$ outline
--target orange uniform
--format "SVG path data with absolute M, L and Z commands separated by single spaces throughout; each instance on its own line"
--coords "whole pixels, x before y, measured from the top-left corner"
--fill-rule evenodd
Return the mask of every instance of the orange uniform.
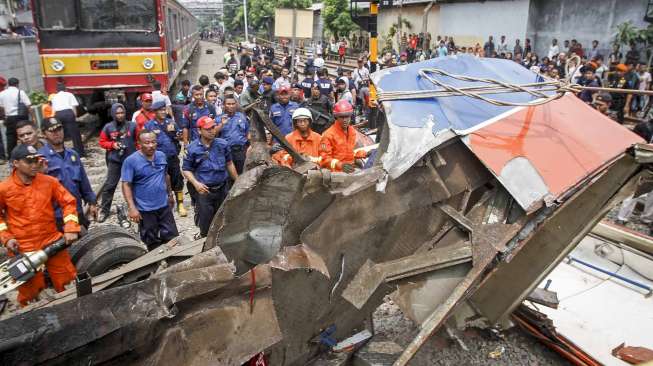
M 0 216 L 0 240 L 4 245 L 11 239 L 16 239 L 19 244 L 19 253 L 39 250 L 62 237 L 62 233 L 57 230 L 53 202 L 57 203 L 63 209 L 64 233 L 77 233 L 81 230 L 78 221 L 76 199 L 60 184 L 56 178 L 38 173 L 29 185 L 24 184 L 15 171 L 8 178 L 0 183 L 0 210 L 5 214 Z M 64 290 L 64 286 L 76 277 L 76 269 L 72 262 L 68 250 L 64 250 L 46 261 L 46 267 L 56 291 L 60 292 Z M 41 290 L 45 288 L 45 282 L 43 273 L 39 272 L 30 280 L 18 288 L 18 300 L 23 305 L 37 297 Z
M 368 154 L 362 150 L 354 152 L 357 136 L 354 127 L 350 125 L 347 130 L 347 135 L 343 130 L 341 121 L 337 119 L 334 124 L 323 133 L 319 147 L 319 151 L 321 160 L 320 163 L 321 167 L 329 169 L 332 171 L 341 172 L 344 164 L 354 164 L 355 159 L 365 158 Z
M 319 164 L 319 144 L 321 139 L 321 135 L 311 130 L 307 138 L 302 137 L 301 133 L 296 129 L 284 137 L 299 154 L 312 158 L 311 160 Z M 273 155 L 273 159 L 281 165 L 291 167 L 293 163 L 293 159 L 291 155 L 283 149 Z
M 42 115 L 44 119 L 55 117 L 55 113 L 50 103 L 43 103 L 41 109 L 42 107 Z

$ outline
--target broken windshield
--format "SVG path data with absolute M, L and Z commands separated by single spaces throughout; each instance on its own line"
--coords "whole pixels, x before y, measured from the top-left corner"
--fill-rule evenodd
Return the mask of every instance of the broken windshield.
M 156 23 L 155 0 L 80 0 L 81 24 L 81 28 L 85 30 L 102 31 L 107 30 L 130 31 L 152 31 L 156 30 Z
M 37 4 L 36 14 L 38 14 L 37 19 L 38 25 L 40 29 L 55 30 L 75 29 L 77 25 L 77 17 L 76 13 L 75 0 L 65 0 L 51 1 L 39 0 Z

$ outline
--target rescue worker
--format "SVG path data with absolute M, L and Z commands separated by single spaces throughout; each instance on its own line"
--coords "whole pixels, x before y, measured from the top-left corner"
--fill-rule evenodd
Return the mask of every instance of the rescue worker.
M 240 95 L 240 99 L 239 101 L 241 106 L 244 107 L 252 103 L 262 96 L 258 91 L 259 87 L 259 81 L 256 79 L 251 79 L 248 84 L 247 89 Z
M 202 238 L 207 236 L 209 227 L 214 215 L 226 197 L 227 193 L 227 179 L 229 175 L 233 180 L 237 180 L 238 174 L 232 160 L 230 148 L 227 141 L 221 138 L 215 138 L 222 126 L 216 124 L 212 118 L 205 116 L 198 120 L 197 124 L 200 132 L 200 138 L 192 142 L 188 147 L 187 154 L 184 159 L 182 168 L 184 176 L 193 186 L 197 193 L 195 199 L 195 224 L 199 227 L 200 231 L 196 238 Z
M 140 238 L 147 246 L 151 250 L 171 240 L 179 235 L 172 211 L 175 202 L 173 193 L 171 189 L 170 178 L 167 174 L 167 162 L 165 154 L 157 149 L 157 137 L 153 132 L 144 131 L 138 135 L 140 150 L 132 154 L 125 159 L 121 172 L 122 190 L 124 198 L 128 205 L 128 213 L 130 220 L 139 224 Z
M 238 174 L 242 174 L 244 167 L 247 150 L 250 144 L 249 141 L 250 137 L 249 132 L 249 121 L 245 115 L 237 110 L 238 106 L 237 102 L 234 96 L 225 96 L 224 100 L 225 112 L 221 117 L 222 128 L 220 136 L 228 142 L 231 153 L 232 160 Z
M 167 173 L 169 176 L 172 189 L 175 193 L 177 205 L 177 211 L 181 217 L 187 217 L 187 212 L 183 204 L 183 189 L 184 183 L 178 156 L 179 152 L 179 140 L 181 137 L 182 131 L 175 122 L 167 117 L 167 107 L 165 101 L 161 100 L 153 103 L 152 109 L 155 113 L 155 118 L 145 124 L 143 131 L 154 132 L 157 142 L 157 150 L 164 153 L 167 161 Z
M 155 112 L 151 108 L 153 101 L 153 96 L 149 93 L 143 93 L 141 96 L 141 101 L 142 105 L 141 109 L 135 112 L 132 117 L 132 121 L 136 123 L 137 128 L 137 132 L 141 130 L 148 121 L 152 120 L 155 116 Z
M 353 113 L 353 107 L 347 100 L 340 100 L 334 107 L 333 114 L 336 119 L 334 124 L 330 128 L 326 130 L 322 136 L 319 149 L 321 159 L 320 163 L 322 167 L 337 172 L 353 173 L 355 169 L 354 167 L 355 159 L 367 158 L 367 152 L 362 150 L 354 152 L 354 148 L 356 143 L 356 132 L 353 126 L 351 126 L 351 120 Z
M 88 229 L 90 222 L 86 216 L 83 209 L 83 202 L 89 205 L 88 213 L 92 218 L 97 219 L 97 214 L 96 197 L 78 153 L 74 150 L 64 146 L 64 138 L 63 125 L 55 118 L 50 118 L 43 122 L 42 130 L 46 138 L 46 143 L 38 151 L 39 154 L 43 155 L 46 161 L 44 168 L 45 173 L 55 178 L 75 197 L 79 224 Z M 57 221 L 57 227 L 61 230 L 63 227 L 63 218 L 61 210 L 58 206 L 55 213 Z
M 55 113 L 52 107 L 52 100 L 55 94 L 50 94 L 48 97 L 47 103 L 43 103 L 41 106 L 41 111 L 43 119 L 51 118 L 55 116 Z
M 292 115 L 299 106 L 297 103 L 290 101 L 289 88 L 284 86 L 277 90 L 277 96 L 278 102 L 272 105 L 269 114 L 272 121 L 279 129 L 284 136 L 292 132 Z
M 199 133 L 197 125 L 197 121 L 203 116 L 207 116 L 212 119 L 216 117 L 217 115 L 215 108 L 207 103 L 204 98 L 204 91 L 202 87 L 196 84 L 192 89 L 192 94 L 193 102 L 187 106 L 184 111 L 182 121 L 180 126 L 183 130 L 182 138 L 183 142 L 182 151 L 189 145 L 189 143 L 199 138 Z
M 107 177 L 102 187 L 100 195 L 101 201 L 98 222 L 102 223 L 107 219 L 110 214 L 111 206 L 116 187 L 119 183 L 123 161 L 136 150 L 137 142 L 137 127 L 135 122 L 130 122 L 126 121 L 126 111 L 124 106 L 119 103 L 114 103 L 111 108 L 112 121 L 104 126 L 100 134 L 99 145 L 106 150 Z
M 36 126 L 31 121 L 25 120 L 23 121 L 19 121 L 16 125 L 16 134 L 18 139 L 21 144 L 30 145 L 34 146 L 35 148 L 40 149 L 44 145 L 46 141 L 39 138 Z
M 307 108 L 299 108 L 292 114 L 293 132 L 284 137 L 297 152 L 313 162 L 319 164 L 320 160 L 319 153 L 319 145 L 321 137 L 319 134 L 311 130 L 310 126 L 312 121 L 312 114 Z M 294 162 L 292 157 L 286 150 L 281 150 L 273 155 L 273 159 L 277 161 L 281 165 L 292 167 Z
M 269 112 L 273 104 L 275 103 L 276 95 L 275 91 L 272 88 L 274 81 L 273 77 L 268 76 L 262 77 L 262 87 L 261 98 L 263 101 L 263 109 L 268 112 Z
M 301 106 L 310 110 L 312 114 L 312 118 L 311 129 L 318 133 L 323 133 L 333 122 L 332 109 L 332 105 L 327 96 L 323 95 L 320 91 L 319 83 L 313 82 L 310 89 L 310 97 L 304 101 Z
M 11 255 L 39 250 L 58 240 L 63 236 L 69 245 L 77 239 L 80 228 L 75 199 L 57 179 L 40 173 L 42 157 L 33 146 L 20 144 L 10 153 L 13 167 L 12 174 L 0 184 L 0 210 L 4 212 L 0 217 L 0 240 L 8 249 Z M 47 259 L 45 266 L 56 292 L 64 291 L 64 286 L 76 278 L 76 270 L 66 249 Z M 46 286 L 44 273 L 40 270 L 35 276 L 18 288 L 18 302 L 25 307 L 29 301 L 37 298 L 39 294 Z M 63 209 L 63 234 L 57 230 L 53 202 Z

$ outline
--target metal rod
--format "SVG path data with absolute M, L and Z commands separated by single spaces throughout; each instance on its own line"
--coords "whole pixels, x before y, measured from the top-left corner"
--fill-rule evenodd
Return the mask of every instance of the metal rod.
M 650 287 L 640 282 L 630 279 L 626 277 L 599 267 L 584 261 L 578 259 L 568 255 L 568 260 L 571 262 L 576 262 L 580 264 L 600 272 L 619 279 L 630 284 L 648 291 L 647 297 L 653 293 L 653 289 Z

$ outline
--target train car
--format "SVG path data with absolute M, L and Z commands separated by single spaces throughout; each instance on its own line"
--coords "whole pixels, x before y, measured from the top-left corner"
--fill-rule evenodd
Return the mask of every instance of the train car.
M 37 39 L 45 88 L 48 93 L 55 92 L 57 82 L 63 81 L 69 90 L 86 103 L 95 102 L 99 97 L 111 102 L 118 101 L 127 102 L 128 108 L 132 109 L 138 93 L 152 90 L 152 84 L 156 79 L 166 88 L 170 87 L 191 55 L 199 39 L 197 20 L 190 12 L 175 0 L 31 0 L 35 25 L 38 31 Z

